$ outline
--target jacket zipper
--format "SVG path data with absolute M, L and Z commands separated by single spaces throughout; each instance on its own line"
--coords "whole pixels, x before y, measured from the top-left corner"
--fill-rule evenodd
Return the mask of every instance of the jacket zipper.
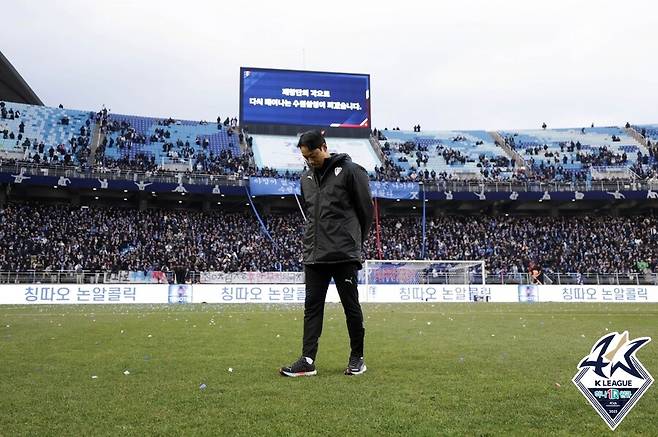
M 313 172 L 313 179 L 316 185 L 317 192 L 316 201 L 314 209 L 314 218 L 315 216 L 314 225 L 314 238 L 313 259 L 314 263 L 317 259 L 317 242 L 318 220 L 318 215 L 321 192 L 319 184 L 315 172 Z
M 315 222 L 314 225 L 314 240 L 313 257 L 314 263 L 317 259 L 317 241 L 318 221 L 318 217 L 319 205 L 321 198 L 321 191 L 320 186 L 321 182 L 326 174 L 334 163 L 331 163 L 320 177 L 318 181 L 315 171 L 311 170 L 313 175 L 313 179 L 316 185 L 317 191 L 317 200 L 314 209 Z

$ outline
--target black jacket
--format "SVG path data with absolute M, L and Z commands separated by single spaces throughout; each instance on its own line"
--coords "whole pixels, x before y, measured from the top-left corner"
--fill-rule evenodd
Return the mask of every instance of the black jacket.
M 303 259 L 305 264 L 337 263 L 354 261 L 362 264 L 362 245 L 368 236 L 373 218 L 373 205 L 368 176 L 365 169 L 352 161 L 348 154 L 331 154 L 320 173 L 311 169 L 301 174 L 301 192 L 306 212 L 306 223 L 304 237 Z

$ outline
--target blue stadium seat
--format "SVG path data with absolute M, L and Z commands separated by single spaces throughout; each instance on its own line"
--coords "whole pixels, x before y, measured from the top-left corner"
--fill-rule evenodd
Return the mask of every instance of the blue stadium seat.
M 578 170 L 585 169 L 589 164 L 584 165 L 579 156 L 585 155 L 602 157 L 602 150 L 606 150 L 610 158 L 601 159 L 603 166 L 617 167 L 622 165 L 621 157 L 626 153 L 626 161 L 624 165 L 630 167 L 638 160 L 638 151 L 645 155 L 649 152 L 622 129 L 618 127 L 596 127 L 594 128 L 579 128 L 545 129 L 510 131 L 499 131 L 500 135 L 509 140 L 513 140 L 514 148 L 529 165 L 538 168 L 542 166 L 560 166 L 567 170 Z M 619 141 L 613 141 L 613 135 L 619 137 Z M 571 150 L 572 142 L 578 146 Z M 566 165 L 564 161 L 565 156 L 567 160 Z M 538 153 L 535 152 L 538 147 Z
M 418 170 L 431 172 L 433 170 L 438 174 L 444 172 L 448 174 L 463 173 L 472 173 L 479 174 L 484 167 L 496 166 L 492 162 L 499 158 L 507 162 L 509 158 L 502 149 L 497 146 L 490 134 L 485 131 L 425 131 L 419 132 L 399 131 L 395 130 L 391 131 L 380 131 L 386 138 L 381 144 L 388 143 L 391 149 L 389 158 L 407 172 L 406 176 Z M 420 163 L 420 168 L 416 161 L 419 148 L 424 149 L 421 153 L 428 156 L 427 164 Z M 448 151 L 460 154 L 460 160 L 452 159 L 446 161 L 443 151 Z M 414 148 L 410 153 L 406 153 L 402 150 L 405 143 L 414 143 Z M 510 175 L 513 171 L 506 166 L 500 170 L 505 174 Z M 407 158 L 407 162 L 398 160 L 403 157 Z
M 162 149 L 163 141 L 151 142 L 151 136 L 155 134 L 156 129 L 163 129 L 169 132 L 169 138 L 165 141 L 174 144 L 174 149 L 177 142 L 188 143 L 197 152 L 203 151 L 203 147 L 196 144 L 197 137 L 202 141 L 207 138 L 209 142 L 208 152 L 218 156 L 223 150 L 231 150 L 234 156 L 240 155 L 239 141 L 236 134 L 232 137 L 228 136 L 226 126 L 219 130 L 216 123 L 201 124 L 197 121 L 183 120 L 178 120 L 173 124 L 167 126 L 157 123 L 163 119 L 119 114 L 110 114 L 108 118 L 110 123 L 116 121 L 120 123 L 124 121 L 128 123 L 139 133 L 146 136 L 146 144 L 134 144 L 128 149 L 119 150 L 115 147 L 106 149 L 106 156 L 114 158 L 132 158 L 141 153 L 148 156 L 154 156 L 157 161 L 166 156 Z M 113 138 L 115 142 L 121 135 L 120 131 L 108 133 L 108 140 Z
M 46 150 L 63 145 L 67 152 L 71 151 L 70 139 L 79 137 L 81 128 L 88 128 L 91 133 L 95 127 L 94 112 L 30 105 L 11 102 L 5 102 L 5 108 L 20 112 L 20 117 L 12 119 L 0 119 L 0 131 L 7 130 L 14 133 L 15 140 L 3 139 L 0 135 L 0 150 L 11 151 L 23 151 L 23 144 L 27 138 L 32 145 L 43 142 Z M 25 124 L 23 138 L 18 141 L 19 129 L 21 122 Z M 63 125 L 61 121 L 67 117 L 70 123 Z M 76 155 L 72 155 L 73 163 L 78 163 Z
M 658 124 L 649 124 L 647 125 L 638 125 L 632 127 L 639 133 L 644 132 L 645 137 L 653 141 L 658 141 Z

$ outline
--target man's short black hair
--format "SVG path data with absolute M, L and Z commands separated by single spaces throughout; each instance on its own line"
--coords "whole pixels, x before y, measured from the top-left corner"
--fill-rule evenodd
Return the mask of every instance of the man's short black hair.
M 326 144 L 322 131 L 318 130 L 310 130 L 305 132 L 300 136 L 297 148 L 301 148 L 302 145 L 306 146 L 310 151 L 321 148 L 322 146 Z

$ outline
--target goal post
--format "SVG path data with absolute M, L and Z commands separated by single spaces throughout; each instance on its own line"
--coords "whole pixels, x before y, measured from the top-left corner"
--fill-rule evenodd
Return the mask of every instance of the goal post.
M 472 285 L 485 285 L 486 273 L 484 260 L 469 261 L 453 260 L 366 260 L 364 266 L 364 281 L 366 285 L 395 284 L 449 284 Z

